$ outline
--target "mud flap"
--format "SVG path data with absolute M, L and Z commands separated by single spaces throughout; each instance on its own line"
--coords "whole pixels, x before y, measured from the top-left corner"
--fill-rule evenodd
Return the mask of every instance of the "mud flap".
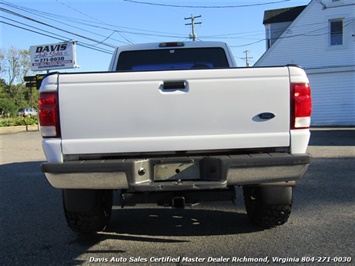
M 265 204 L 270 205 L 280 205 L 291 204 L 292 202 L 292 187 L 280 186 L 263 186 L 265 187 L 261 187 L 261 195 L 263 200 Z

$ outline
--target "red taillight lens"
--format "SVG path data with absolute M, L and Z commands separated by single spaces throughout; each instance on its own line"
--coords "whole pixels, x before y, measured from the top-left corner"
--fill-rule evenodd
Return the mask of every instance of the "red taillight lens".
M 184 43 L 182 42 L 169 42 L 165 43 L 161 43 L 160 42 L 159 47 L 180 47 L 184 46 Z
M 309 128 L 311 119 L 312 108 L 311 89 L 308 83 L 292 83 L 291 86 L 291 128 L 294 129 L 305 128 Z
M 59 117 L 58 102 L 58 97 L 57 92 L 40 92 L 38 101 L 39 107 L 39 120 L 41 131 L 43 137 L 60 137 Z

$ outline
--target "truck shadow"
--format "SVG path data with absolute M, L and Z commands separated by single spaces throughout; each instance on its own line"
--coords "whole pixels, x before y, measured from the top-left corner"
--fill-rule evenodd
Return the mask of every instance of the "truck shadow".
M 114 232 L 119 234 L 140 235 L 149 236 L 168 237 L 179 236 L 177 237 L 192 236 L 199 236 L 222 235 L 239 234 L 255 232 L 261 229 L 250 224 L 246 214 L 235 211 L 223 211 L 223 206 L 218 210 L 188 209 L 140 208 L 114 210 L 111 218 L 111 224 L 107 230 L 109 232 Z
M 129 241 L 147 243 L 153 243 L 180 244 L 191 242 L 191 238 L 202 236 L 234 235 L 252 233 L 264 230 L 249 223 L 249 221 L 246 214 L 234 211 L 228 211 L 192 209 L 167 209 L 166 208 L 141 208 L 113 210 L 110 224 L 105 231 L 87 235 L 78 234 L 68 245 L 84 248 L 88 248 L 106 240 L 115 241 Z M 125 253 L 124 250 L 115 250 L 115 253 Z

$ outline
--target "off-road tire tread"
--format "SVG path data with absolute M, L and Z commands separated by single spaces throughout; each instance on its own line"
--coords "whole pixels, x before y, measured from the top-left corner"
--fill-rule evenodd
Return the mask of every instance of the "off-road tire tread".
M 104 214 L 96 212 L 87 213 L 83 214 L 70 212 L 69 211 L 65 211 L 65 215 L 69 226 L 74 232 L 83 233 L 90 233 L 99 231 L 103 231 L 106 227 L 108 222 L 108 217 Z
M 292 206 L 292 202 L 289 204 L 269 205 L 264 203 L 260 195 L 260 191 L 256 188 L 244 187 L 243 189 L 244 195 L 244 199 L 247 213 L 248 217 L 253 224 L 259 227 L 265 228 L 266 229 L 285 224 L 288 220 L 291 213 Z M 254 192 L 253 189 L 257 189 Z
M 80 212 L 74 212 L 68 211 L 65 207 L 64 203 L 64 210 L 67 223 L 71 230 L 78 233 L 87 234 L 94 233 L 100 231 L 104 231 L 109 223 L 111 215 L 112 205 L 112 191 L 108 191 L 102 192 L 100 191 L 96 201 L 96 206 L 94 211 L 88 212 L 78 213 Z

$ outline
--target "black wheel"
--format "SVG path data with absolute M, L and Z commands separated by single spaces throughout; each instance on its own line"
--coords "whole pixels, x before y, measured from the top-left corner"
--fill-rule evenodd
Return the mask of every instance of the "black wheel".
M 271 228 L 280 225 L 285 224 L 288 220 L 291 213 L 292 203 L 292 187 L 269 187 L 243 186 L 244 200 L 247 214 L 252 223 L 258 226 L 265 228 Z
M 75 232 L 86 234 L 104 230 L 108 224 L 111 216 L 113 190 L 63 190 L 63 201 L 65 216 L 69 227 Z

